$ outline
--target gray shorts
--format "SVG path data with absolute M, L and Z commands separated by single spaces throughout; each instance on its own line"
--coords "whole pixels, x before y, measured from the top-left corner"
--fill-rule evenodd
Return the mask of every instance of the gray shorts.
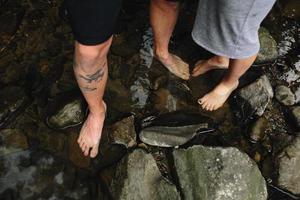
M 262 21 L 271 9 L 276 0 L 199 0 L 198 8 L 194 26 L 192 33 L 192 37 L 196 43 L 212 53 L 217 55 L 224 56 L 234 59 L 239 59 L 246 58 L 258 53 L 260 47 L 258 35 L 258 30 Z

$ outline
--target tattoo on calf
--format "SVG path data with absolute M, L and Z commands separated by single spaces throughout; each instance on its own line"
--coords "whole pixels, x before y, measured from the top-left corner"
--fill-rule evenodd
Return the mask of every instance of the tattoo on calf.
M 95 88 L 85 87 L 80 87 L 83 93 L 84 92 L 91 92 L 97 90 L 96 86 Z
M 95 74 L 83 75 L 79 74 L 79 77 L 83 79 L 88 83 L 92 83 L 93 81 L 100 82 L 98 81 L 102 80 L 103 76 L 104 76 L 105 70 L 104 68 L 101 68 L 94 73 Z

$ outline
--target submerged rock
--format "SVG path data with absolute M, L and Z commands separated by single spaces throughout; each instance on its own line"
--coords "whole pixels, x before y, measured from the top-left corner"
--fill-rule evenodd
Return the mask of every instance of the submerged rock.
M 247 86 L 239 90 L 235 96 L 233 101 L 234 103 L 233 109 L 235 113 L 236 117 L 244 122 L 255 115 L 258 116 L 262 116 L 268 104 L 273 97 L 274 95 L 272 87 L 266 75 L 263 75 L 258 79 L 254 82 Z
M 88 156 L 84 156 L 84 155 L 77 141 L 80 134 L 73 132 L 68 135 L 68 156 L 70 161 L 76 166 L 82 168 L 88 168 L 90 165 L 90 157 Z
M 180 187 L 183 193 L 185 199 L 217 200 L 266 200 L 267 196 L 266 183 L 255 163 L 245 154 L 235 148 L 206 147 L 202 146 L 194 146 L 187 149 L 177 149 L 173 152 L 175 168 L 178 175 Z
M 89 185 L 92 184 L 83 179 L 80 180 L 81 184 L 81 189 L 76 187 L 77 191 L 72 190 L 75 184 L 76 186 L 75 179 L 75 168 L 68 164 L 60 157 L 54 156 L 45 152 L 41 152 L 36 153 L 28 151 L 21 151 L 23 152 L 18 152 L 5 157 L 1 157 L 4 163 L 4 169 L 0 179 L 0 194 L 8 189 L 13 191 L 18 197 L 18 199 L 68 199 L 75 196 L 75 199 L 91 199 L 89 192 Z
M 53 106 L 53 111 L 50 105 L 48 109 L 52 112 L 47 118 L 46 121 L 48 126 L 55 129 L 64 129 L 81 124 L 84 120 L 86 114 L 86 110 L 85 108 L 83 99 L 79 98 L 76 98 L 69 101 L 64 101 L 60 102 L 61 97 L 57 98 L 53 104 L 58 104 Z
M 250 133 L 250 137 L 251 141 L 255 143 L 261 141 L 265 139 L 267 132 L 266 128 L 267 129 L 269 125 L 268 122 L 268 120 L 263 116 L 264 117 L 260 117 L 254 124 L 251 129 Z
M 275 96 L 278 101 L 287 106 L 294 105 L 296 100 L 295 101 L 295 96 L 291 90 L 291 89 L 283 85 L 276 87 L 275 92 Z
M 215 125 L 211 119 L 205 116 L 199 114 L 193 113 L 186 113 L 174 112 L 159 116 L 147 122 L 147 127 L 143 128 L 140 133 L 139 136 L 142 141 L 147 144 L 155 146 L 168 147 L 173 147 L 182 145 L 186 143 L 192 139 L 197 135 L 204 133 L 215 131 Z
M 299 20 L 300 18 L 300 2 L 296 0 L 286 0 L 288 1 L 284 0 L 286 1 L 282 1 L 283 6 L 284 4 L 282 12 L 283 16 L 293 19 Z
M 26 136 L 20 129 L 5 129 L 0 131 L 0 156 L 5 156 L 5 155 L 21 151 L 28 149 L 28 144 Z
M 10 120 L 14 118 L 19 110 L 25 106 L 28 101 L 28 97 L 26 96 L 25 92 L 22 88 L 18 87 L 11 86 L 1 89 L 0 94 L 0 128 L 1 128 L 7 124 Z
M 109 135 L 110 139 L 110 143 L 123 145 L 127 148 L 131 148 L 135 146 L 136 146 L 136 134 L 134 124 L 134 116 L 130 116 L 116 123 L 110 127 Z
M 266 28 L 262 27 L 259 30 L 260 49 L 256 60 L 255 62 L 258 63 L 264 63 L 269 62 L 276 59 L 278 56 L 277 46 L 277 42 L 274 39 L 270 33 Z
M 286 147 L 283 151 L 278 157 L 277 159 L 278 167 L 278 185 L 284 189 L 285 189 L 295 194 L 300 195 L 300 175 L 299 171 L 300 167 L 300 137 L 297 137 L 290 146 Z
M 291 114 L 292 120 L 293 118 L 294 124 L 297 126 L 295 126 L 297 130 L 300 130 L 300 106 L 292 106 L 294 107 L 290 108 Z
M 112 181 L 110 188 L 113 198 L 117 200 L 119 199 L 126 200 L 157 200 L 168 199 L 173 200 L 180 199 L 180 196 L 175 186 L 164 179 L 161 174 L 152 155 L 146 153 L 140 149 L 136 149 L 126 157 L 118 164 L 116 173 Z

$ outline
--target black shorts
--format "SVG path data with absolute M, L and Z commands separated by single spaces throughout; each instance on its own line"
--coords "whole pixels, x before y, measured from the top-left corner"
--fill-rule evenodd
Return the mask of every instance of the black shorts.
M 114 31 L 114 27 L 118 16 L 119 11 L 121 7 L 121 0 L 65 0 L 65 6 L 70 22 L 73 33 L 76 40 L 80 43 L 86 45 L 95 45 L 103 43 L 111 37 Z

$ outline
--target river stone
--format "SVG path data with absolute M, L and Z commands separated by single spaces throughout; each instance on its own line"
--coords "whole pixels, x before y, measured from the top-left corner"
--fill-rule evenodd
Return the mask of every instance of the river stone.
M 131 148 L 135 146 L 136 146 L 136 134 L 134 124 L 134 117 L 132 114 L 132 116 L 125 118 L 118 122 L 114 124 L 110 127 L 110 131 L 109 136 L 111 141 L 110 142 L 114 144 L 119 144 L 123 145 L 127 148 Z
M 246 121 L 250 118 L 255 115 L 258 116 L 262 116 L 268 104 L 273 97 L 274 95 L 272 87 L 266 75 L 263 75 L 255 81 L 247 86 L 239 90 L 236 95 L 235 95 L 233 100 L 234 104 L 233 109 L 235 114 L 237 118 L 242 120 L 242 123 Z
M 256 164 L 245 154 L 235 148 L 208 147 L 200 146 L 194 146 L 187 149 L 177 149 L 173 152 L 175 168 L 179 179 L 179 183 L 185 199 L 190 200 L 194 199 L 209 200 L 267 200 L 267 195 L 266 184 Z
M 5 155 L 21 151 L 28 149 L 28 146 L 27 139 L 24 133 L 19 129 L 5 129 L 0 131 L 0 154 L 1 156 L 5 156 Z
M 25 105 L 28 100 L 28 99 L 23 89 L 19 87 L 11 86 L 7 86 L 9 87 L 2 88 L 0 91 L 0 128 L 6 125 L 6 123 L 10 121 L 15 115 L 19 109 L 20 109 Z
M 254 123 L 252 127 L 249 136 L 250 134 L 250 137 L 251 141 L 255 143 L 261 141 L 265 139 L 267 133 L 267 129 L 269 125 L 269 123 L 267 119 L 263 116 L 262 116 Z
M 300 130 L 300 106 L 295 106 L 290 109 L 292 118 L 293 119 L 296 126 L 297 130 Z
M 64 129 L 69 127 L 75 125 L 82 123 L 84 119 L 85 115 L 85 111 L 82 105 L 82 100 L 80 99 L 76 99 L 70 102 L 65 105 L 53 115 L 48 118 L 47 121 L 48 125 L 51 127 L 58 129 Z
M 262 27 L 259 30 L 260 49 L 256 60 L 255 62 L 258 63 L 263 63 L 268 62 L 274 60 L 278 57 L 277 44 L 276 42 L 270 33 L 266 28 Z
M 275 96 L 278 101 L 287 106 L 294 105 L 295 103 L 295 96 L 291 90 L 291 89 L 286 86 L 282 85 L 279 85 L 281 86 L 276 87 L 275 92 Z
M 295 194 L 300 195 L 300 175 L 299 171 L 300 167 L 300 137 L 297 137 L 290 146 L 286 147 L 283 151 L 278 157 L 277 159 L 278 167 L 278 185 L 283 188 Z
M 71 132 L 68 136 L 68 155 L 69 159 L 72 163 L 78 167 L 83 168 L 88 168 L 90 165 L 90 157 L 88 156 L 84 156 L 84 155 L 77 141 L 79 136 L 79 134 L 75 132 Z
M 148 200 L 173 200 L 180 199 L 180 196 L 176 189 L 175 185 L 168 182 L 163 178 L 152 155 L 145 152 L 141 149 L 136 149 L 131 153 L 127 156 L 118 164 L 116 173 L 113 179 L 110 187 L 113 199 L 132 200 L 141 200 L 139 199 Z
M 300 18 L 300 2 L 296 0 L 285 0 L 280 3 L 284 5 L 283 8 L 282 12 L 283 16 L 293 19 L 299 20 Z

